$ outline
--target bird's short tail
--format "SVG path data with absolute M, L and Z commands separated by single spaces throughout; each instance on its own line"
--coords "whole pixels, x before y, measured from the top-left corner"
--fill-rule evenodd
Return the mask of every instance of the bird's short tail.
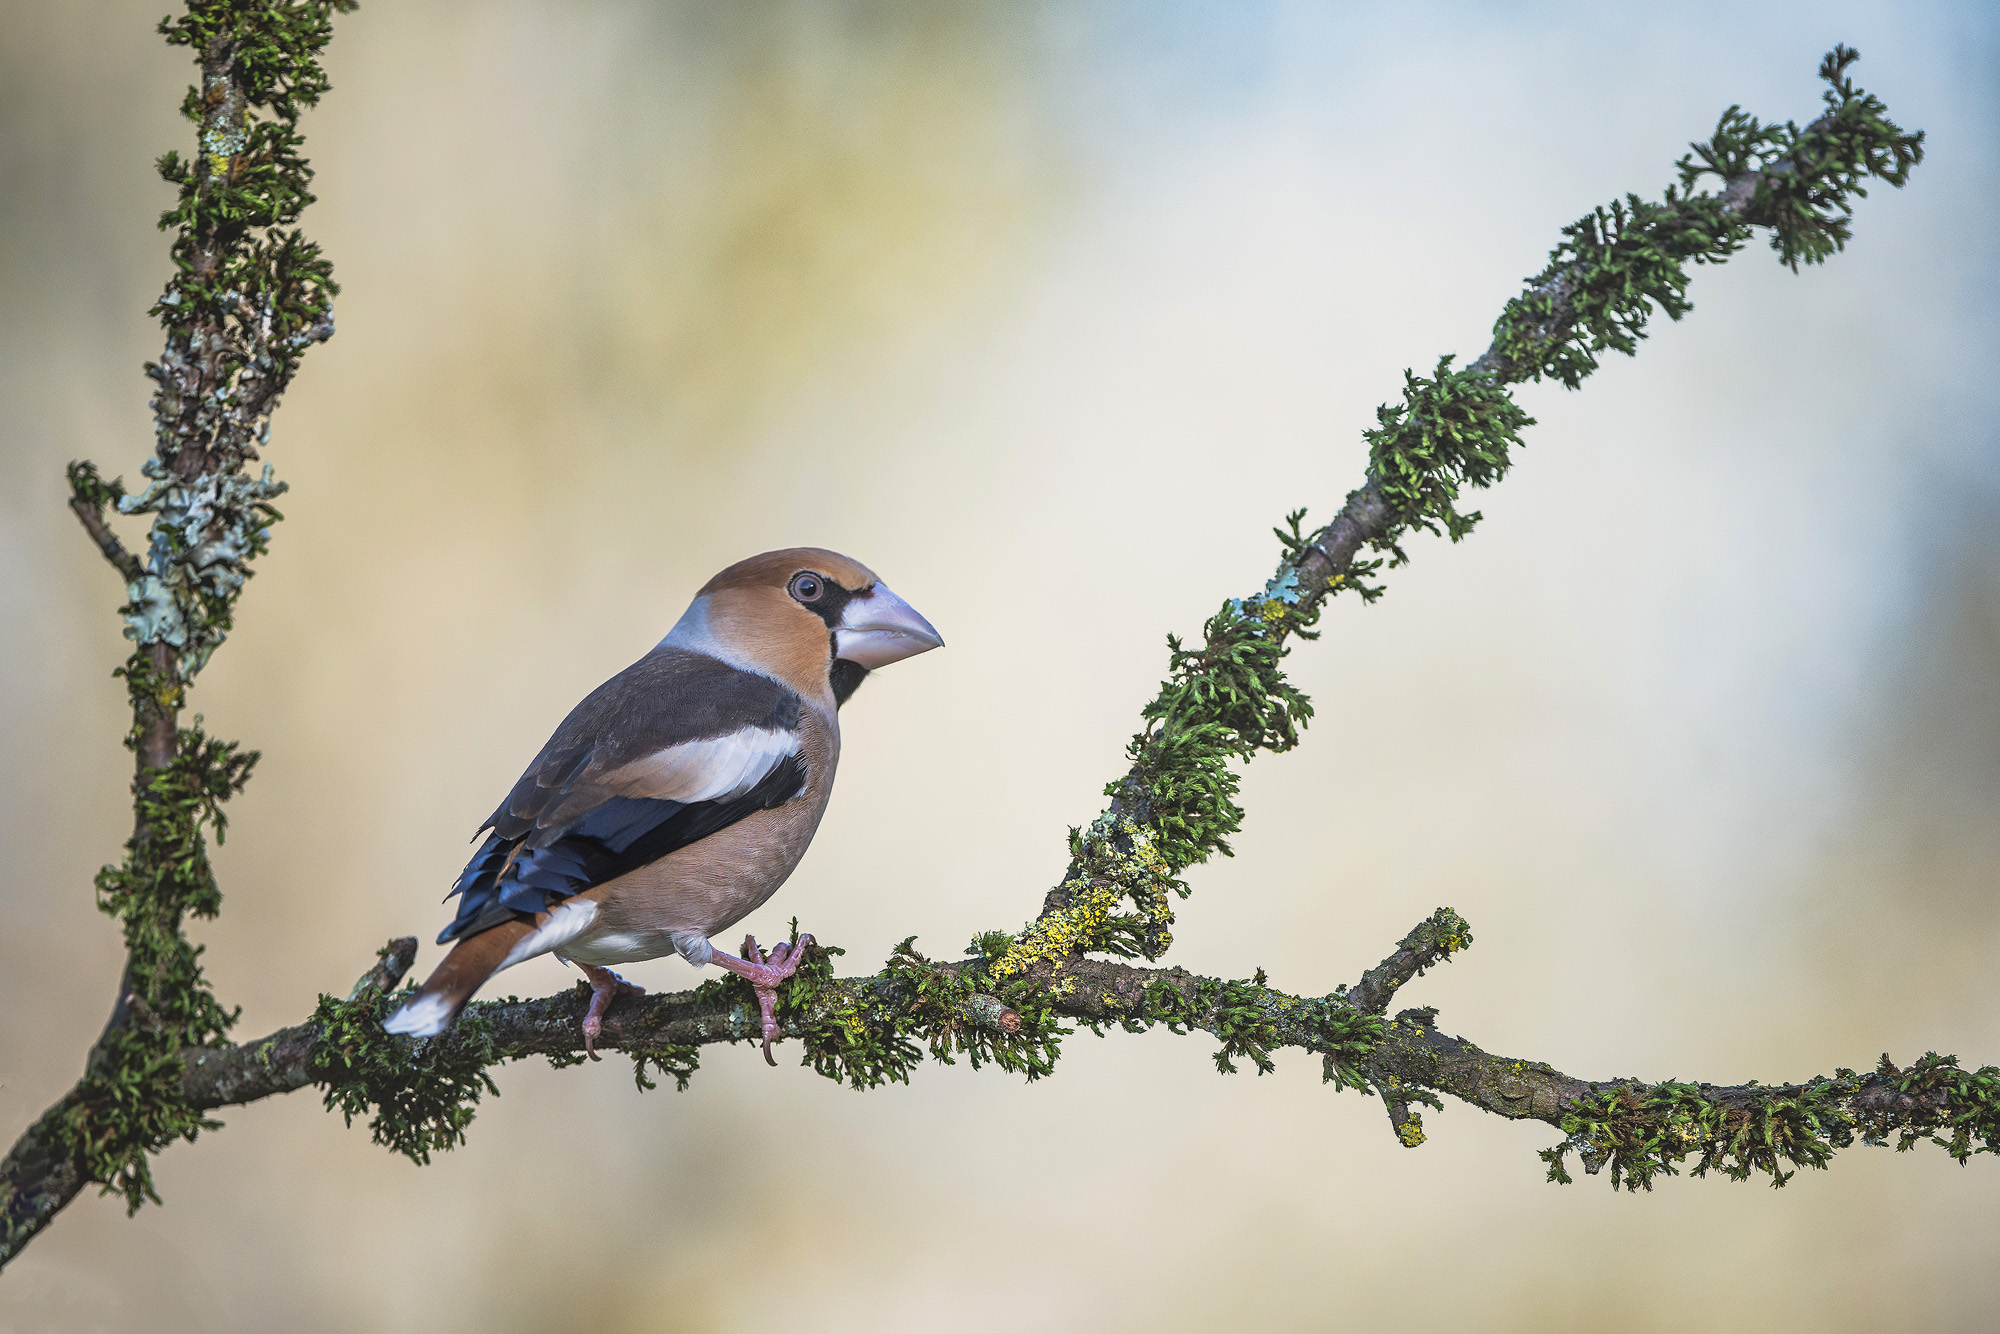
M 513 948 L 536 928 L 530 921 L 508 921 L 458 941 L 419 990 L 382 1025 L 389 1032 L 421 1037 L 435 1036 L 448 1028 L 480 986 L 506 963 Z

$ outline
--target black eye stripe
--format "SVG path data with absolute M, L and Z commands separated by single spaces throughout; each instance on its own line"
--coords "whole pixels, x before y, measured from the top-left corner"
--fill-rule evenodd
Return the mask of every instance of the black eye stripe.
M 830 632 L 837 629 L 849 602 L 873 589 L 858 593 L 844 587 L 833 579 L 813 570 L 800 570 L 786 584 L 786 592 L 803 607 L 821 619 Z M 808 580 L 817 582 L 817 592 L 809 596 L 802 596 L 801 583 Z

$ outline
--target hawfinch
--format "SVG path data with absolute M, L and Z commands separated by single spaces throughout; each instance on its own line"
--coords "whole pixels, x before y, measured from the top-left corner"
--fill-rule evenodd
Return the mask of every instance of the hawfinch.
M 458 942 L 423 985 L 384 1025 L 391 1032 L 429 1037 L 444 1030 L 492 973 L 549 951 L 583 968 L 594 991 L 582 1028 L 591 1049 L 617 995 L 638 992 L 607 966 L 677 953 L 698 968 L 712 961 L 750 981 L 761 1003 L 765 1057 L 776 1034 L 774 988 L 796 970 L 801 952 L 781 943 L 767 956 L 748 938 L 739 959 L 709 941 L 767 901 L 799 863 L 826 809 L 841 746 L 837 711 L 870 671 L 942 645 L 934 627 L 861 565 L 829 550 L 794 548 L 761 554 L 726 568 L 707 583 L 668 635 L 649 653 L 596 689 L 569 714 L 481 830 L 487 835 L 451 892 L 460 907 L 438 942 Z

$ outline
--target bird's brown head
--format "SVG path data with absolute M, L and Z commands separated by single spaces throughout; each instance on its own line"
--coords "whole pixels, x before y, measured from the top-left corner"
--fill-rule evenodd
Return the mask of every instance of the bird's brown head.
M 880 582 L 868 568 L 840 554 L 820 548 L 800 547 L 762 553 L 725 568 L 706 583 L 668 639 L 776 677 L 810 699 L 829 694 L 836 704 L 844 702 L 869 671 L 943 645 L 930 623 Z

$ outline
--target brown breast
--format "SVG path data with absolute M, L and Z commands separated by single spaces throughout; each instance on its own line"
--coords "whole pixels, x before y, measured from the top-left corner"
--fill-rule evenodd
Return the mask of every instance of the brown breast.
M 657 937 L 638 954 L 620 950 L 625 958 L 653 957 L 672 952 L 671 933 L 694 933 L 706 938 L 729 928 L 769 899 L 795 869 L 813 838 L 830 796 L 840 745 L 837 719 L 810 705 L 802 711 L 800 755 L 809 777 L 801 795 L 775 809 L 756 812 L 717 832 L 587 893 L 601 908 L 591 927 L 562 953 L 589 959 L 593 944 L 614 936 Z

